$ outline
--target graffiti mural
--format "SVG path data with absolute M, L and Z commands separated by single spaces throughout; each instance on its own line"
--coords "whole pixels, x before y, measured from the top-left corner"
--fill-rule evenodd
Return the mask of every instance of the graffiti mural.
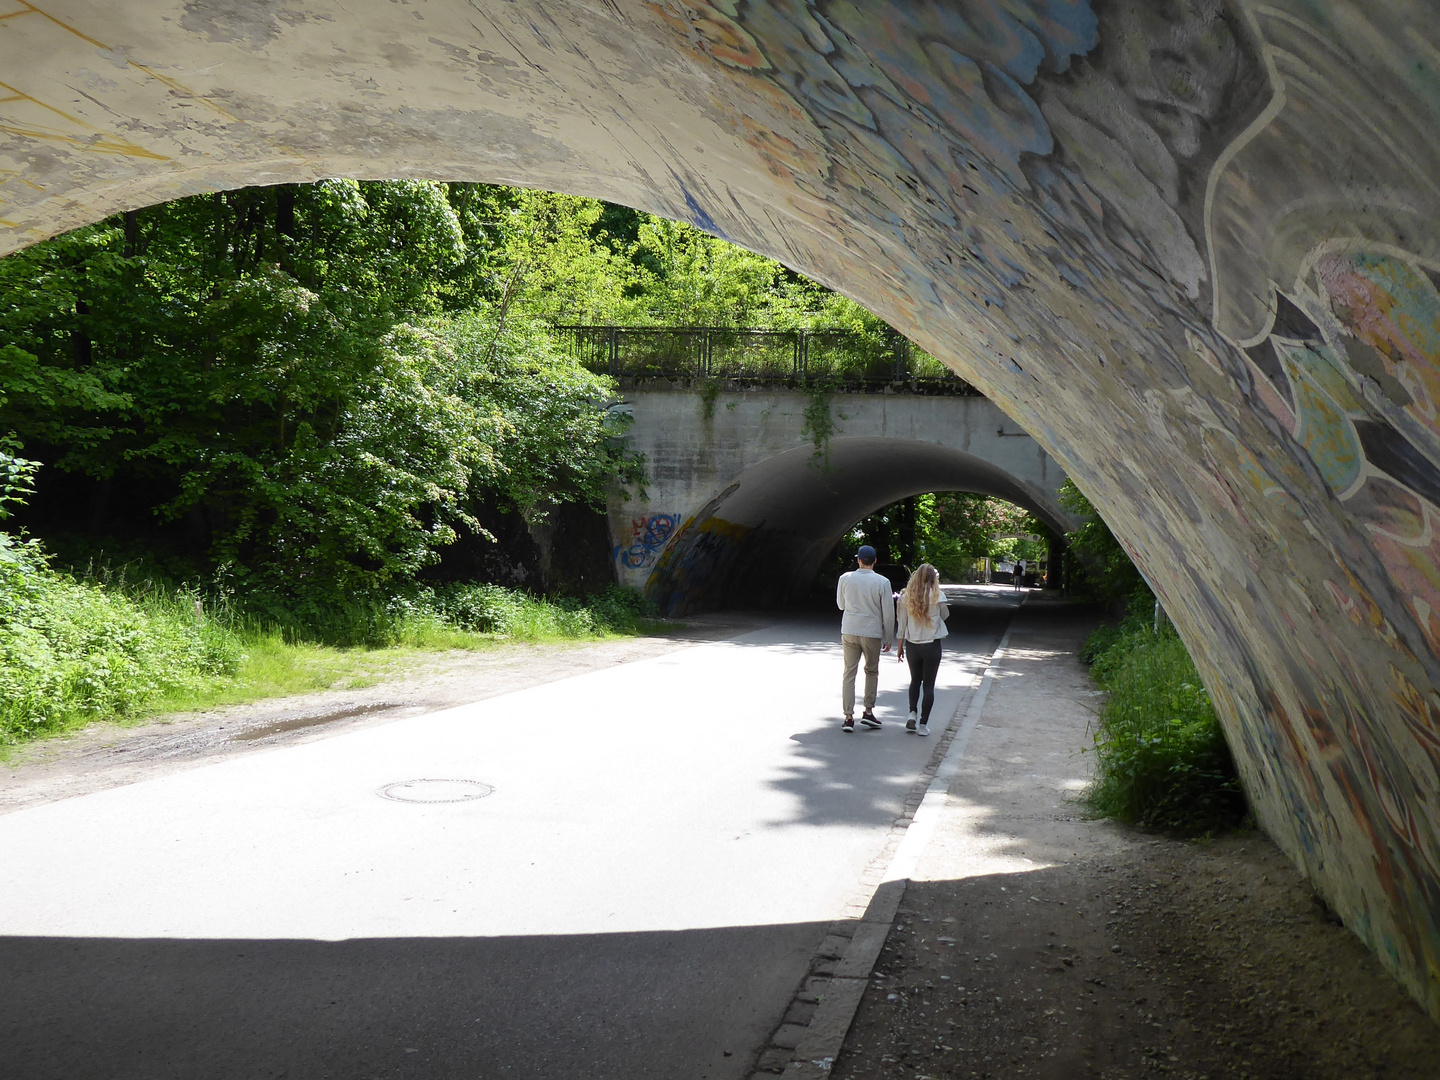
M 921 321 L 917 298 L 945 279 L 966 311 L 971 341 L 938 343 L 1062 458 L 1148 568 L 1206 670 L 1253 798 L 1268 829 L 1313 875 L 1353 926 L 1433 1010 L 1440 1011 L 1440 786 L 1434 749 L 1440 649 L 1440 393 L 1436 253 L 1439 106 L 1410 5 L 1269 5 L 1031 0 L 870 7 L 799 2 L 748 4 L 654 3 L 665 23 L 716 64 L 751 75 L 754 95 L 713 100 L 797 204 L 840 186 L 877 250 L 906 252 L 866 294 L 901 325 Z M 1081 447 L 1074 417 L 1043 403 L 1020 355 L 1027 340 L 1056 351 L 1091 424 L 1126 437 L 1127 453 L 1102 464 Z M 690 547 L 699 581 L 711 581 L 739 558 L 734 540 L 706 532 L 674 548 L 663 570 L 688 585 Z M 1353 53 L 1348 43 L 1400 42 L 1407 34 L 1417 61 Z M 1391 190 L 1399 173 L 1405 196 L 1356 203 L 1356 177 Z M 1044 296 L 1048 320 L 1014 310 L 1019 289 Z M 1325 613 L 1335 613 L 1379 650 L 1368 654 Z M 1005 217 L 998 230 L 973 225 L 983 205 Z M 1384 102 L 1416 103 L 1395 126 Z M 935 234 L 957 238 L 950 251 L 926 242 Z M 1173 470 L 1186 478 L 1172 489 L 1157 478 Z M 1083 335 L 1102 355 L 1084 357 Z
M 645 516 L 638 516 L 631 519 L 631 542 L 626 546 L 617 545 L 614 549 L 614 556 L 620 566 L 632 570 L 650 569 L 681 521 L 679 514 L 653 514 Z

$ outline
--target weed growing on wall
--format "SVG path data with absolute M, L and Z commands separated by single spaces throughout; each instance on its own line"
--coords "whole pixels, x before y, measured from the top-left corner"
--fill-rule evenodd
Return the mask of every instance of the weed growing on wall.
M 1184 835 L 1199 835 L 1234 828 L 1246 817 L 1246 804 L 1228 746 L 1198 672 L 1178 635 L 1168 626 L 1156 634 L 1145 617 L 1137 612 L 1118 627 L 1101 627 L 1081 650 L 1098 685 L 1108 693 L 1095 735 L 1096 775 L 1084 799 L 1093 812 L 1132 824 L 1162 829 Z
M 702 418 L 707 423 L 714 419 L 716 404 L 721 388 L 720 380 L 711 378 L 701 381 L 698 387 L 702 405 Z
M 813 447 L 810 464 L 822 471 L 829 471 L 829 442 L 835 430 L 835 423 L 831 408 L 830 391 L 828 387 L 817 387 L 811 391 L 803 413 L 802 433 L 811 440 Z

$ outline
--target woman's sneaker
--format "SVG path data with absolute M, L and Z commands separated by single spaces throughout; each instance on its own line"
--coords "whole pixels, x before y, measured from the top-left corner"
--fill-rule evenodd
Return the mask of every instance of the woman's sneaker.
M 905 727 L 906 732 L 914 734 L 917 730 L 917 714 L 913 712 L 909 714 Z
M 920 736 L 928 736 L 929 734 L 928 726 L 925 722 L 918 725 L 916 733 Z

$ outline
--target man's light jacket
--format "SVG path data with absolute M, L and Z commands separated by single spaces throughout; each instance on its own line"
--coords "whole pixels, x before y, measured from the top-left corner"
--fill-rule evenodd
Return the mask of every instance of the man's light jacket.
M 843 612 L 841 627 L 841 635 L 880 638 L 883 645 L 893 642 L 895 627 L 895 608 L 892 596 L 892 585 L 888 579 L 868 568 L 861 568 L 841 575 L 837 587 L 837 605 Z

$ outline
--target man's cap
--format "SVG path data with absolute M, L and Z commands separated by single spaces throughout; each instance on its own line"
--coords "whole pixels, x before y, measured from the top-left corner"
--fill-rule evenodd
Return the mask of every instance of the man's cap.
M 861 561 L 866 562 L 874 562 L 877 558 L 877 553 L 875 548 L 867 544 L 860 546 L 856 553 L 856 558 Z

